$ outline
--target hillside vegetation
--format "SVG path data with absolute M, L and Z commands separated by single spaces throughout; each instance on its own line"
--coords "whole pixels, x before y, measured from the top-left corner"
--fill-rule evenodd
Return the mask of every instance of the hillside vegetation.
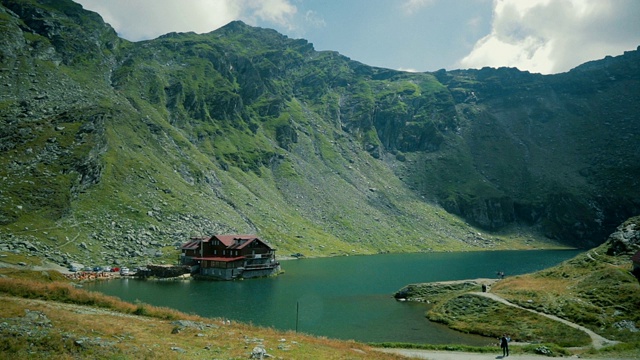
M 521 306 L 556 315 L 586 327 L 609 339 L 635 343 L 640 343 L 640 332 L 637 327 L 640 323 L 640 315 L 637 310 L 640 306 L 640 274 L 634 277 L 631 257 L 640 250 L 640 217 L 634 217 L 623 223 L 602 245 L 550 269 L 543 270 L 532 274 L 512 277 L 499 282 L 491 291 Z
M 508 332 L 514 341 L 538 344 L 552 344 L 566 348 L 581 347 L 577 351 L 585 356 L 594 355 L 610 357 L 622 356 L 636 358 L 640 347 L 640 317 L 637 311 L 640 306 L 640 274 L 634 274 L 631 257 L 640 250 L 640 217 L 635 217 L 627 220 L 610 235 L 605 243 L 556 266 L 530 274 L 508 277 L 502 280 L 492 280 L 488 291 L 518 306 L 509 306 L 481 293 L 481 280 L 450 283 L 433 283 L 409 285 L 397 293 L 396 297 L 416 301 L 428 301 L 433 305 L 426 314 L 430 320 L 444 323 L 456 330 L 495 337 Z M 590 330 L 606 339 L 598 351 L 585 331 L 580 330 L 541 315 L 550 314 Z
M 0 180 L 0 252 L 14 262 L 45 258 L 56 263 L 144 265 L 149 262 L 175 262 L 176 245 L 195 235 L 222 233 L 256 233 L 284 254 L 299 253 L 316 256 L 394 252 L 530 248 L 564 245 L 590 248 L 622 221 L 640 210 L 639 173 L 640 56 L 637 51 L 583 65 L 565 74 L 544 76 L 507 68 L 409 73 L 367 66 L 330 51 L 316 51 L 309 42 L 235 21 L 209 34 L 173 33 L 135 44 L 122 39 L 99 16 L 70 1 L 2 0 L 0 8 Z

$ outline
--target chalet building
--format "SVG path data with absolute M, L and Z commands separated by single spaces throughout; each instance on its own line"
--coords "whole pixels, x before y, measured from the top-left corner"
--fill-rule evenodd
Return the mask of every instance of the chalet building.
M 280 270 L 280 264 L 275 259 L 275 250 L 268 244 L 254 235 L 215 235 L 210 237 L 195 237 L 181 246 L 180 264 L 192 266 L 195 272 L 201 275 L 227 280 L 242 278 L 262 277 L 277 274 Z

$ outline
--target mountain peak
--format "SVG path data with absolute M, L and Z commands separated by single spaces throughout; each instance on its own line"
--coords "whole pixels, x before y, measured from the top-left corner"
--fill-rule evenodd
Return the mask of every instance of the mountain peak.
M 236 30 L 251 28 L 251 26 L 247 25 L 247 24 L 240 20 L 234 20 L 223 26 L 219 29 Z

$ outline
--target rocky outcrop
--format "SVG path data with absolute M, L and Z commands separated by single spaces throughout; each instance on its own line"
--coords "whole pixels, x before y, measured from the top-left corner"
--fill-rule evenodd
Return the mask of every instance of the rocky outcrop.
M 178 278 L 190 274 L 191 270 L 189 266 L 163 265 L 156 265 L 150 264 L 143 269 L 138 271 L 136 275 L 145 278 L 149 277 L 164 278 Z
M 394 299 L 401 301 L 408 301 L 432 303 L 436 302 L 445 296 L 449 296 L 460 293 L 485 291 L 491 285 L 497 281 L 496 279 L 474 279 L 470 280 L 449 281 L 411 284 L 401 289 L 394 294 Z
M 610 235 L 607 241 L 608 245 L 607 254 L 612 256 L 629 255 L 631 256 L 640 250 L 640 217 L 635 217 L 628 220 L 619 226 L 615 232 Z
M 465 198 L 449 199 L 443 203 L 443 207 L 448 211 L 455 214 L 459 214 L 473 223 L 485 229 L 492 230 L 497 230 L 511 223 L 515 220 L 515 211 L 513 199 L 505 196 L 500 198 L 491 198 L 463 199 Z

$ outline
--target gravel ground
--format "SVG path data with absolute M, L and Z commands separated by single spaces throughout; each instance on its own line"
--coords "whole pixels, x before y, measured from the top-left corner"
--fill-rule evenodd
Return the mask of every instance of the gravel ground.
M 446 351 L 419 350 L 417 349 L 375 349 L 378 351 L 402 355 L 414 359 L 445 360 L 488 360 L 503 359 L 501 349 L 496 348 L 496 353 L 492 354 L 484 353 L 485 354 L 464 352 Z M 541 355 L 521 354 L 515 354 L 504 358 L 504 359 L 525 360 L 540 360 L 549 359 L 549 357 Z M 635 360 L 637 359 L 625 358 L 615 358 L 615 360 Z

